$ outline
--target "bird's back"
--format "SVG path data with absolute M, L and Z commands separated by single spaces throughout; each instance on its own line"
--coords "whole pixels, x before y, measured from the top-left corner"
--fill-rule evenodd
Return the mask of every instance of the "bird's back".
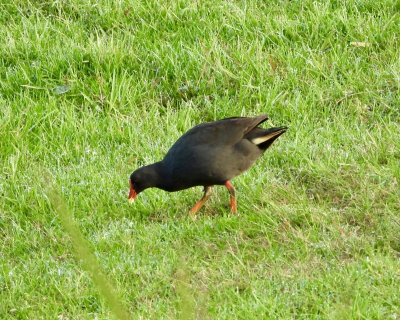
M 225 119 L 213 122 L 205 123 L 195 126 L 178 139 L 168 152 L 162 162 L 166 174 L 164 184 L 162 189 L 169 191 L 176 191 L 200 185 L 220 185 L 248 169 L 263 152 L 260 148 L 249 140 L 242 138 L 259 124 L 267 119 L 268 115 L 261 115 L 254 118 L 243 118 L 237 117 Z

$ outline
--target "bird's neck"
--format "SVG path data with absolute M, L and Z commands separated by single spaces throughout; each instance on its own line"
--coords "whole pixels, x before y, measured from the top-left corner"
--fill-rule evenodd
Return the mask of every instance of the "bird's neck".
M 164 175 L 163 165 L 161 161 L 152 164 L 145 167 L 146 173 L 146 179 L 147 179 L 152 182 L 152 186 L 163 189 L 160 187 L 162 184 Z
M 152 177 L 153 181 L 157 182 L 156 183 L 155 187 L 166 191 L 170 191 L 172 183 L 171 178 L 171 173 L 168 167 L 162 161 L 150 165 L 154 174 L 154 177 Z

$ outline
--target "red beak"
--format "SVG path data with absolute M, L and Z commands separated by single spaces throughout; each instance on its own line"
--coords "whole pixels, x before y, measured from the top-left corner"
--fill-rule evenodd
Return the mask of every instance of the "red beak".
M 129 203 L 131 204 L 133 203 L 136 196 L 137 196 L 137 192 L 134 190 L 131 180 L 129 180 L 130 188 L 129 198 L 127 199 L 129 199 Z

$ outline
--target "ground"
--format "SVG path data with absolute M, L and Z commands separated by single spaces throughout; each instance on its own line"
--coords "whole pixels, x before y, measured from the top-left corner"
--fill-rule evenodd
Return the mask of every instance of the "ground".
M 39 1 L 22 0 L 0 4 L 0 160 L 3 166 L 0 175 L 0 319 L 400 319 L 400 134 L 400 60 L 399 55 L 400 1 L 218 1 Z M 177 138 L 194 125 L 231 116 L 253 116 L 263 113 L 271 115 L 265 126 L 289 126 L 288 130 L 249 171 L 233 180 L 238 196 L 238 216 L 229 213 L 229 194 L 224 187 L 214 187 L 212 197 L 193 220 L 187 212 L 202 195 L 201 187 L 174 193 L 151 189 L 140 194 L 132 206 L 128 205 L 129 176 L 137 167 L 160 160 Z

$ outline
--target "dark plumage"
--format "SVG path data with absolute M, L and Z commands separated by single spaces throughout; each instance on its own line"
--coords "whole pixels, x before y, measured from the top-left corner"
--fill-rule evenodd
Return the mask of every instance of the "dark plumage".
M 233 213 L 236 213 L 235 189 L 229 181 L 251 167 L 254 163 L 275 140 L 286 131 L 288 127 L 278 127 L 266 129 L 257 126 L 268 119 L 268 115 L 264 114 L 253 118 L 237 117 L 227 118 L 222 120 L 200 124 L 189 130 L 175 142 L 162 161 L 139 168 L 130 175 L 130 188 L 129 201 L 132 203 L 137 194 L 150 187 L 154 187 L 171 192 L 185 189 L 196 186 L 204 186 L 204 197 L 191 209 L 190 213 L 194 214 L 200 209 L 211 194 L 211 186 L 216 185 L 224 185 L 229 189 L 231 200 L 230 204 Z

